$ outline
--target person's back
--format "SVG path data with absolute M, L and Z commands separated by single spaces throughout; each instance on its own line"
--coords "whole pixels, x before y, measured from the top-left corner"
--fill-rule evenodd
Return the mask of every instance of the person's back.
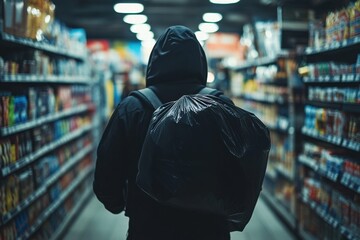
M 94 183 L 94 191 L 98 198 L 108 210 L 114 213 L 119 213 L 125 209 L 125 213 L 129 218 L 128 240 L 196 240 L 221 240 L 230 239 L 226 218 L 209 214 L 184 210 L 161 205 L 137 187 L 135 181 L 138 169 L 138 162 L 144 140 L 152 114 L 153 109 L 134 96 L 129 96 L 123 100 L 114 112 L 99 144 Z M 192 32 L 187 28 L 180 26 L 175 26 L 168 29 L 159 39 L 155 45 L 149 60 L 146 79 L 147 86 L 153 90 L 163 103 L 176 100 L 185 95 L 198 93 L 206 84 L 207 74 L 207 64 L 205 55 L 201 46 Z

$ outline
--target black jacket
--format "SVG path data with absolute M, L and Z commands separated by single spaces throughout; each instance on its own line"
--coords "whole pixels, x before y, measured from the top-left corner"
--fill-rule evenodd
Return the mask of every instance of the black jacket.
M 225 219 L 207 214 L 191 212 L 160 205 L 138 188 L 135 182 L 138 168 L 138 161 L 144 140 L 153 110 L 134 96 L 128 96 L 116 108 L 104 132 L 98 148 L 94 181 L 93 185 L 95 194 L 108 210 L 113 213 L 121 213 L 125 208 L 125 214 L 130 218 L 129 227 L 129 234 L 134 240 L 144 239 L 149 240 L 154 239 L 159 240 L 164 239 L 168 240 L 215 239 L 228 239 L 229 233 Z M 153 49 L 149 60 L 146 77 L 147 86 L 153 89 L 163 103 L 175 100 L 186 94 L 195 94 L 206 85 L 207 73 L 207 65 L 205 53 L 193 33 L 187 28 L 180 26 L 169 27 L 158 40 Z

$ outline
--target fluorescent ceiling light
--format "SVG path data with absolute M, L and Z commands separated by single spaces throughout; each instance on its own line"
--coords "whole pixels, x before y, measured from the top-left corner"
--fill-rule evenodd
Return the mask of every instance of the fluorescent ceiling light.
M 200 31 L 196 31 L 198 32 L 195 32 L 196 37 L 200 43 L 200 41 L 205 41 L 209 38 L 209 34 L 205 32 Z
M 142 24 L 146 22 L 147 20 L 147 16 L 142 14 L 134 14 L 132 15 L 128 15 L 124 16 L 124 19 L 123 17 L 124 22 L 128 23 L 129 24 Z
M 151 27 L 149 24 L 134 24 L 136 25 L 132 25 L 130 28 L 130 31 L 134 33 L 145 32 L 150 31 Z
M 241 0 L 210 0 L 211 3 L 218 4 L 231 4 L 239 2 Z
M 156 41 L 154 39 L 151 39 L 147 40 L 143 40 L 141 43 L 142 46 L 144 47 L 153 48 L 154 44 L 155 46 Z
M 219 28 L 217 24 L 213 23 L 200 23 L 199 25 L 199 29 L 203 32 L 212 33 L 218 31 Z
M 222 19 L 222 15 L 218 13 L 205 13 L 203 16 L 203 20 L 206 22 L 218 22 Z
M 138 40 L 143 41 L 150 40 L 154 38 L 154 33 L 150 31 L 146 32 L 137 33 L 136 36 Z
M 143 11 L 144 10 L 144 6 L 142 4 L 138 3 L 118 3 L 114 5 L 114 8 L 115 12 L 120 13 L 139 13 Z

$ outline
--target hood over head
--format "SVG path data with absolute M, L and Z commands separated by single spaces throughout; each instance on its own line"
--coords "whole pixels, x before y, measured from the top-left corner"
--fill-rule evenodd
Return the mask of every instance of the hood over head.
M 171 26 L 160 36 L 151 52 L 148 64 L 146 76 L 146 83 L 147 87 L 161 83 L 161 84 L 172 83 L 197 83 L 202 85 L 206 85 L 207 75 L 207 63 L 206 56 L 202 47 L 193 32 L 189 28 L 182 26 Z

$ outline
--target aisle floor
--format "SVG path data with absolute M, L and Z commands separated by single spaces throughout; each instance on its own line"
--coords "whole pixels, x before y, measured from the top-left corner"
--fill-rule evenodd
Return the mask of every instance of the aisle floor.
M 69 229 L 64 238 L 66 240 L 97 240 L 101 239 L 114 240 L 125 240 L 126 236 L 128 220 L 123 214 L 118 215 L 114 215 L 106 211 L 93 195 L 88 203 Z M 269 208 L 264 201 L 260 199 L 257 204 L 252 219 L 243 232 L 235 232 L 231 233 L 231 240 L 294 240 L 296 239 L 292 234 Z

